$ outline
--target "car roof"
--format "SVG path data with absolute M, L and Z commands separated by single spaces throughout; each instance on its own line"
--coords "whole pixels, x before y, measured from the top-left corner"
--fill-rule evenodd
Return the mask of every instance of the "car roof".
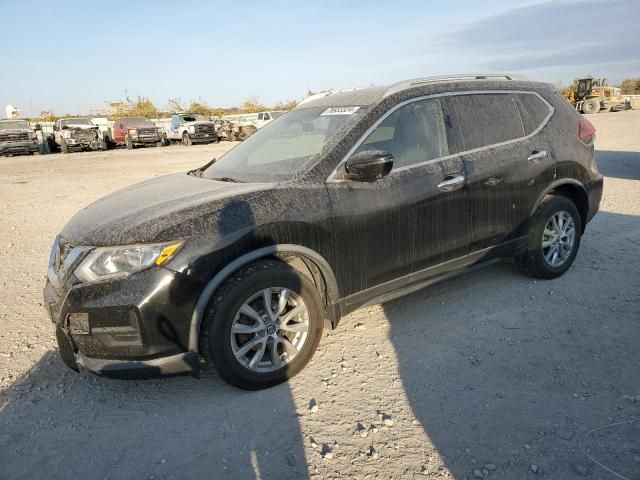
M 457 88 L 464 90 L 471 90 L 475 87 L 485 89 L 490 86 L 497 89 L 523 88 L 526 84 L 526 88 L 531 88 L 535 85 L 548 85 L 529 81 L 523 76 L 511 74 L 458 74 L 454 75 L 425 77 L 405 80 L 389 85 L 323 92 L 311 96 L 300 102 L 296 109 L 301 109 L 319 107 L 346 106 L 370 106 L 378 103 L 385 98 L 397 93 L 412 89 L 435 90 L 449 84 L 448 91 Z M 449 85 L 454 83 L 455 87 Z

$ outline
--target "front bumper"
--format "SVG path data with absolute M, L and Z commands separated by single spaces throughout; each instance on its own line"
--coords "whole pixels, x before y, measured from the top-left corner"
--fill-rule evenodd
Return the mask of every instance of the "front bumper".
M 48 279 L 44 291 L 45 304 L 56 329 L 56 334 L 62 359 L 67 365 L 76 370 L 80 368 L 105 376 L 116 378 L 145 378 L 186 373 L 198 375 L 198 352 L 188 351 L 188 340 L 191 318 L 198 297 L 205 285 L 187 276 L 161 267 L 155 267 L 126 278 L 85 284 L 76 283 L 72 274 L 61 281 Z
M 4 142 L 0 143 L 0 154 L 25 153 L 38 152 L 38 144 L 37 140 L 24 140 L 22 141 L 18 141 Z
M 217 133 L 206 134 L 190 133 L 188 135 L 192 143 L 209 143 L 216 142 L 218 139 Z
M 587 216 L 587 222 L 588 224 L 598 211 L 603 193 L 603 176 L 598 176 L 600 177 L 585 185 L 588 194 L 589 204 L 589 208 Z

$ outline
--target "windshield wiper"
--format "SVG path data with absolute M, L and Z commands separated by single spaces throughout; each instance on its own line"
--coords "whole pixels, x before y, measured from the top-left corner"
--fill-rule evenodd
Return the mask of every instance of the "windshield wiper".
M 202 177 L 203 172 L 209 167 L 216 162 L 217 159 L 214 156 L 214 158 L 204 165 L 196 169 L 187 172 L 188 175 L 199 177 Z
M 211 180 L 224 182 L 237 183 L 246 183 L 246 182 L 236 179 L 228 177 L 214 177 L 216 178 L 211 178 Z

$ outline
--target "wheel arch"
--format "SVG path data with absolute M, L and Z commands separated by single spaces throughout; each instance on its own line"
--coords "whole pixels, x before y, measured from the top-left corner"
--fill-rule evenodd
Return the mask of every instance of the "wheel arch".
M 189 351 L 200 351 L 200 341 L 205 313 L 208 305 L 216 291 L 234 272 L 255 261 L 267 258 L 274 258 L 284 261 L 301 274 L 308 276 L 317 285 L 325 307 L 325 314 L 333 329 L 337 325 L 340 315 L 338 304 L 338 287 L 333 270 L 325 258 L 310 248 L 293 244 L 278 244 L 257 249 L 249 252 L 235 259 L 219 271 L 207 284 L 198 299 L 191 318 L 189 334 Z
M 542 202 L 545 196 L 554 193 L 562 195 L 573 201 L 580 215 L 582 226 L 581 226 L 583 234 L 586 227 L 589 209 L 589 199 L 587 191 L 584 185 L 577 180 L 568 178 L 564 178 L 556 181 L 549 185 L 542 193 L 537 200 L 530 214 L 533 215 Z

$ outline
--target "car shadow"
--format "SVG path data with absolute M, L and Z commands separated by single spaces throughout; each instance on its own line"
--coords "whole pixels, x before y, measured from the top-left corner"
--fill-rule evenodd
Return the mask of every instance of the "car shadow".
M 596 150 L 597 167 L 604 176 L 625 179 L 636 180 L 640 180 L 640 152 Z
M 540 473 L 563 479 L 582 478 L 583 468 L 604 479 L 607 472 L 594 464 L 579 448 L 580 437 L 592 429 L 618 421 L 640 417 L 639 385 L 640 358 L 637 347 L 640 342 L 637 296 L 618 287 L 621 278 L 640 286 L 640 273 L 637 269 L 637 248 L 640 244 L 640 219 L 636 216 L 600 212 L 588 227 L 575 263 L 565 275 L 555 280 L 535 280 L 521 274 L 511 262 L 503 262 L 384 304 L 403 388 L 411 408 L 436 452 L 454 479 L 488 478 L 493 479 L 536 478 Z M 634 427 L 628 423 L 606 433 L 607 439 L 584 437 L 583 446 L 600 461 L 626 478 L 638 478 L 637 455 L 640 451 L 640 422 Z M 606 252 L 599 245 L 613 241 L 621 248 L 616 252 Z
M 3 478 L 221 478 L 250 479 L 265 478 L 308 479 L 303 443 L 291 392 L 286 384 L 260 392 L 244 392 L 223 382 L 212 368 L 203 373 L 199 382 L 188 376 L 140 381 L 111 380 L 69 370 L 60 360 L 57 352 L 47 352 L 27 374 L 0 394 L 0 462 Z

